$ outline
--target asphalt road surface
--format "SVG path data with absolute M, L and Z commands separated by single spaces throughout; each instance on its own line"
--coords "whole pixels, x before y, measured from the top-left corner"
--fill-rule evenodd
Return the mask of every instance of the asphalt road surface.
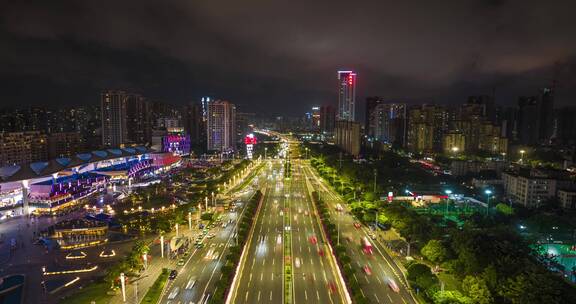
M 348 253 L 356 267 L 355 278 L 360 284 L 362 293 L 369 299 L 371 303 L 415 303 L 411 295 L 408 290 L 407 285 L 400 269 L 383 248 L 379 241 L 371 239 L 369 230 L 366 227 L 356 228 L 354 226 L 355 219 L 348 211 L 342 200 L 321 181 L 307 161 L 299 161 L 298 166 L 302 166 L 307 177 L 313 188 L 320 192 L 321 197 L 328 205 L 332 219 L 336 225 L 339 221 L 340 237 L 340 242 L 347 247 Z M 373 248 L 373 254 L 366 254 L 362 248 L 361 243 L 361 237 L 368 237 Z M 390 280 L 393 280 L 399 288 L 399 292 L 394 292 L 390 286 Z M 340 203 L 345 208 L 343 212 L 336 211 L 336 204 Z M 365 273 L 364 266 L 368 266 L 371 274 Z
M 334 264 L 329 263 L 326 256 L 327 250 L 319 232 L 320 227 L 314 215 L 312 203 L 308 194 L 302 171 L 293 167 L 293 174 L 290 180 L 284 179 L 282 167 L 279 162 L 275 162 L 267 171 L 268 190 L 265 195 L 262 207 L 257 218 L 253 235 L 249 238 L 247 256 L 240 275 L 238 286 L 234 291 L 231 303 L 282 303 L 284 292 L 282 263 L 286 259 L 292 262 L 294 277 L 293 303 L 343 303 L 342 296 L 342 288 L 336 284 Z M 290 229 L 292 236 L 292 257 L 287 257 L 283 250 L 283 229 Z M 289 214 L 289 222 L 284 218 L 285 213 Z

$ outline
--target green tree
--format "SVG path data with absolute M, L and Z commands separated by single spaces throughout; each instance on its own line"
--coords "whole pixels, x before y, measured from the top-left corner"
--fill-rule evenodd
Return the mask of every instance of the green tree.
M 462 288 L 465 293 L 471 298 L 473 303 L 482 304 L 488 304 L 493 303 L 493 299 L 490 291 L 487 286 L 486 282 L 481 278 L 473 276 L 466 276 L 462 283 Z
M 418 263 L 414 263 L 408 267 L 408 273 L 407 278 L 412 284 L 417 286 L 423 289 L 428 289 L 438 284 L 438 280 L 436 276 L 431 272 L 430 268 L 426 265 Z
M 497 204 L 496 207 L 495 207 L 497 211 L 505 215 L 512 215 L 514 212 L 513 208 L 505 204 L 501 203 Z
M 421 250 L 421 254 L 427 259 L 435 263 L 440 263 L 444 261 L 446 259 L 448 252 L 444 245 L 438 240 L 430 240 Z

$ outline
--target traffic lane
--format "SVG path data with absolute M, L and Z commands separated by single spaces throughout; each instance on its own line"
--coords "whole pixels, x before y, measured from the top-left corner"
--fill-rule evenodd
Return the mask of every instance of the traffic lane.
M 308 194 L 308 189 L 306 183 L 306 176 L 304 171 L 301 166 L 298 166 L 299 171 L 299 183 L 301 188 L 301 192 L 305 199 L 306 208 L 308 212 L 308 216 L 304 211 L 303 217 L 304 221 L 312 228 L 312 232 L 317 239 L 317 244 L 314 246 L 317 252 L 311 252 L 311 254 L 318 258 L 320 268 L 322 272 L 316 271 L 317 274 L 322 274 L 321 278 L 318 280 L 314 274 L 313 278 L 322 289 L 327 291 L 330 298 L 332 298 L 338 302 L 345 302 L 341 297 L 341 293 L 336 291 L 332 291 L 329 285 L 334 286 L 337 288 L 345 288 L 345 286 L 340 286 L 337 282 L 336 274 L 337 272 L 336 265 L 332 264 L 326 256 L 329 251 L 329 249 L 327 245 L 323 243 L 320 224 L 313 212 L 314 211 L 312 199 Z M 319 249 L 322 249 L 324 256 L 320 256 Z M 306 241 L 310 241 L 309 237 Z
M 353 227 L 354 220 L 351 215 L 335 211 L 335 202 L 342 200 L 331 192 L 324 192 L 324 195 L 329 195 L 332 199 L 327 200 L 332 216 L 337 215 L 336 217 L 337 221 L 340 221 L 340 227 L 341 235 L 348 234 L 354 244 L 355 240 L 358 246 L 352 246 L 352 248 L 356 247 L 357 250 L 351 252 L 352 256 L 360 260 L 358 262 L 361 272 L 364 276 L 364 282 L 370 283 L 370 277 L 363 272 L 362 268 L 365 265 L 369 265 L 368 262 L 373 263 L 382 271 L 387 275 L 384 279 L 377 277 L 375 278 L 379 285 L 385 284 L 388 289 L 387 298 L 393 298 L 400 296 L 400 301 L 405 302 L 412 303 L 412 298 L 405 285 L 402 277 L 398 274 L 401 273 L 396 264 L 387 259 L 387 257 L 380 251 L 378 247 L 374 250 L 373 261 L 368 260 L 360 247 L 360 239 L 365 236 L 368 237 L 366 231 L 357 229 Z M 400 293 L 393 292 L 389 288 L 386 279 L 393 278 L 400 288 Z M 373 294 L 377 302 L 381 301 L 376 292 Z M 368 287 L 373 290 L 378 291 L 379 287 Z M 364 261 L 364 264 L 359 264 Z M 374 244 L 373 240 L 370 242 Z
M 293 245 L 294 259 L 298 258 L 300 263 L 300 269 L 296 266 L 295 273 L 295 297 L 300 301 L 306 301 L 313 300 L 322 303 L 340 303 L 341 301 L 337 293 L 332 294 L 328 286 L 329 282 L 334 282 L 333 273 L 329 265 L 319 254 L 321 239 L 319 228 L 312 219 L 311 201 L 305 193 L 305 188 L 299 174 L 295 174 L 292 195 L 292 200 L 293 226 L 296 227 L 293 238 Z M 316 237 L 317 243 L 312 245 L 310 237 Z
M 234 303 L 254 303 L 254 301 L 270 301 L 269 299 L 275 300 L 274 294 L 281 298 L 282 279 L 281 281 L 281 270 L 282 252 L 281 247 L 271 246 L 275 234 L 282 229 L 282 222 L 278 220 L 278 216 L 273 215 L 279 213 L 277 205 L 281 199 L 268 192 L 264 199 L 262 209 L 257 219 L 252 240 L 248 249 L 245 270 L 241 275 Z M 276 205 L 274 199 L 278 202 Z
M 345 241 L 351 243 L 349 248 L 355 248 L 355 250 L 348 250 L 352 258 L 356 259 L 360 272 L 364 278 L 360 282 L 365 282 L 370 283 L 370 277 L 364 273 L 363 268 L 367 264 L 372 270 L 375 264 L 385 274 L 385 278 L 375 277 L 378 284 L 388 288 L 387 280 L 392 277 L 400 288 L 400 292 L 403 296 L 403 303 L 407 298 L 410 303 L 411 301 L 411 297 L 399 274 L 401 272 L 394 263 L 390 263 L 382 253 L 376 248 L 371 256 L 369 257 L 364 254 L 361 248 L 360 243 L 361 237 L 367 236 L 365 232 L 357 230 L 353 227 L 354 219 L 345 216 L 341 216 L 340 228 L 341 236 L 345 239 L 350 238 L 352 241 Z M 379 287 L 367 287 L 377 291 L 373 294 L 377 301 L 379 301 L 378 293 Z M 390 292 L 385 296 L 394 298 L 398 293 L 388 291 Z M 374 240 L 370 240 L 373 245 L 374 245 Z
M 217 226 L 209 230 L 208 234 L 202 237 L 202 241 L 205 246 L 200 249 L 194 249 L 182 267 L 175 267 L 179 273 L 174 281 L 170 282 L 166 292 L 162 298 L 167 298 L 175 287 L 179 287 L 180 291 L 176 298 L 190 301 L 195 298 L 201 299 L 202 294 L 196 295 L 198 289 L 203 290 L 207 289 L 210 279 L 214 277 L 215 269 L 220 266 L 217 259 L 226 254 L 230 238 L 235 226 L 233 223 L 225 228 Z M 185 288 L 191 278 L 196 279 L 196 285 L 193 290 L 186 290 Z M 237 214 L 228 212 L 222 220 L 235 219 Z M 207 238 L 210 234 L 215 234 L 214 238 Z M 195 236 L 202 235 L 200 232 L 192 235 Z M 244 212 L 244 205 L 240 211 Z
M 176 279 L 170 282 L 163 297 L 166 301 L 170 293 L 175 287 L 179 287 L 180 291 L 177 298 L 192 300 L 197 294 L 194 292 L 184 292 L 187 283 L 189 278 L 196 278 L 196 284 L 195 288 L 202 290 L 206 287 L 212 276 L 212 274 L 218 265 L 213 257 L 213 254 L 208 255 L 219 248 L 223 251 L 227 248 L 225 244 L 217 240 L 207 240 L 204 238 L 205 247 L 198 249 L 194 249 L 183 266 L 176 266 L 177 259 L 171 261 L 171 268 L 175 268 L 178 272 Z M 200 295 L 196 297 L 199 299 Z
M 251 276 L 248 281 L 253 282 L 253 286 L 244 294 L 244 298 L 247 303 L 264 302 L 277 300 L 281 300 L 282 284 L 282 241 L 278 245 L 278 234 L 281 238 L 281 232 L 283 228 L 283 223 L 279 207 L 282 201 L 281 197 L 271 195 L 264 213 L 263 224 L 257 235 L 260 237 L 259 249 L 254 257 L 253 255 Z

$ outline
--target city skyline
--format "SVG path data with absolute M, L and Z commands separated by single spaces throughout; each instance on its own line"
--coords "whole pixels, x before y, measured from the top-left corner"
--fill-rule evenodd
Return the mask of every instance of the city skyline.
M 477 1 L 457 5 L 421 3 L 417 10 L 401 4 L 375 3 L 357 7 L 359 13 L 351 15 L 348 26 L 338 25 L 333 32 L 322 24 L 342 19 L 348 13 L 343 3 L 336 2 L 330 14 L 317 18 L 312 17 L 322 9 L 319 4 L 296 4 L 286 7 L 287 16 L 297 16 L 311 30 L 304 32 L 292 26 L 284 16 L 267 28 L 245 21 L 233 30 L 218 20 L 246 20 L 247 14 L 273 15 L 273 6 L 249 5 L 235 12 L 232 8 L 216 12 L 215 3 L 192 7 L 176 2 L 168 2 L 163 7 L 163 13 L 150 18 L 143 17 L 154 7 L 150 2 L 139 2 L 135 9 L 128 5 L 118 7 L 106 18 L 97 18 L 100 4 L 90 3 L 66 8 L 27 4 L 10 4 L 2 12 L 5 21 L 0 28 L 0 42 L 4 45 L 0 78 L 11 89 L 0 92 L 0 98 L 12 105 L 45 104 L 85 105 L 98 102 L 97 94 L 104 89 L 133 89 L 154 99 L 183 104 L 208 95 L 230 100 L 250 110 L 257 109 L 267 113 L 286 112 L 294 115 L 305 110 L 311 104 L 337 103 L 337 95 L 330 80 L 333 71 L 345 67 L 355 70 L 361 78 L 357 96 L 358 100 L 377 95 L 395 102 L 411 104 L 424 102 L 447 104 L 461 103 L 469 95 L 495 94 L 497 103 L 507 105 L 515 104 L 518 96 L 533 95 L 556 80 L 558 84 L 556 100 L 558 105 L 571 105 L 576 100 L 574 62 L 576 45 L 568 44 L 572 19 L 565 15 L 571 8 L 571 4 L 553 6 L 534 2 L 519 6 L 507 1 Z M 373 12 L 395 12 L 373 22 Z M 121 19 L 125 24 L 121 31 L 111 31 L 116 21 Z M 76 68 L 59 64 L 68 58 L 74 61 Z M 88 21 L 98 19 L 99 29 L 90 27 Z M 348 32 L 362 33 L 347 41 Z M 459 22 L 466 26 L 450 27 L 451 22 Z M 256 40 L 251 32 L 263 33 Z M 229 47 L 220 49 L 216 40 Z M 33 17 L 45 11 L 43 19 Z M 147 23 L 141 30 L 134 25 Z M 74 26 L 64 25 L 61 20 L 66 20 Z M 328 50 L 336 52 L 324 57 Z M 270 22 L 267 16 L 262 22 Z
M 576 304 L 576 52 L 574 2 L 552 3 L 533 0 L 397 1 L 200 1 L 31 1 L 7 3 L 0 12 L 0 101 L 0 303 L 84 304 L 169 303 L 208 304 L 447 304 Z

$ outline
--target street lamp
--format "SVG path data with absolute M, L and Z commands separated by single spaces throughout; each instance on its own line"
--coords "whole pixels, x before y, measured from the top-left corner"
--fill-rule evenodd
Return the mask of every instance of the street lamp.
M 445 192 L 447 195 L 448 196 L 446 200 L 446 214 L 448 213 L 448 209 L 449 197 L 452 193 L 452 191 L 448 189 L 449 190 L 445 190 Z
M 522 149 L 522 150 L 519 151 L 521 155 L 520 162 L 521 163 L 523 163 L 524 155 L 526 152 L 526 151 Z
M 266 147 L 263 149 L 265 150 L 265 154 L 264 159 L 268 158 L 267 157 L 267 152 L 268 148 Z
M 191 219 L 192 217 L 191 212 L 188 212 L 188 218 L 189 230 L 192 231 Z
M 487 189 L 486 191 L 485 189 L 485 193 L 487 196 L 487 216 L 488 214 L 490 201 L 490 197 L 492 193 L 493 192 L 489 189 Z

